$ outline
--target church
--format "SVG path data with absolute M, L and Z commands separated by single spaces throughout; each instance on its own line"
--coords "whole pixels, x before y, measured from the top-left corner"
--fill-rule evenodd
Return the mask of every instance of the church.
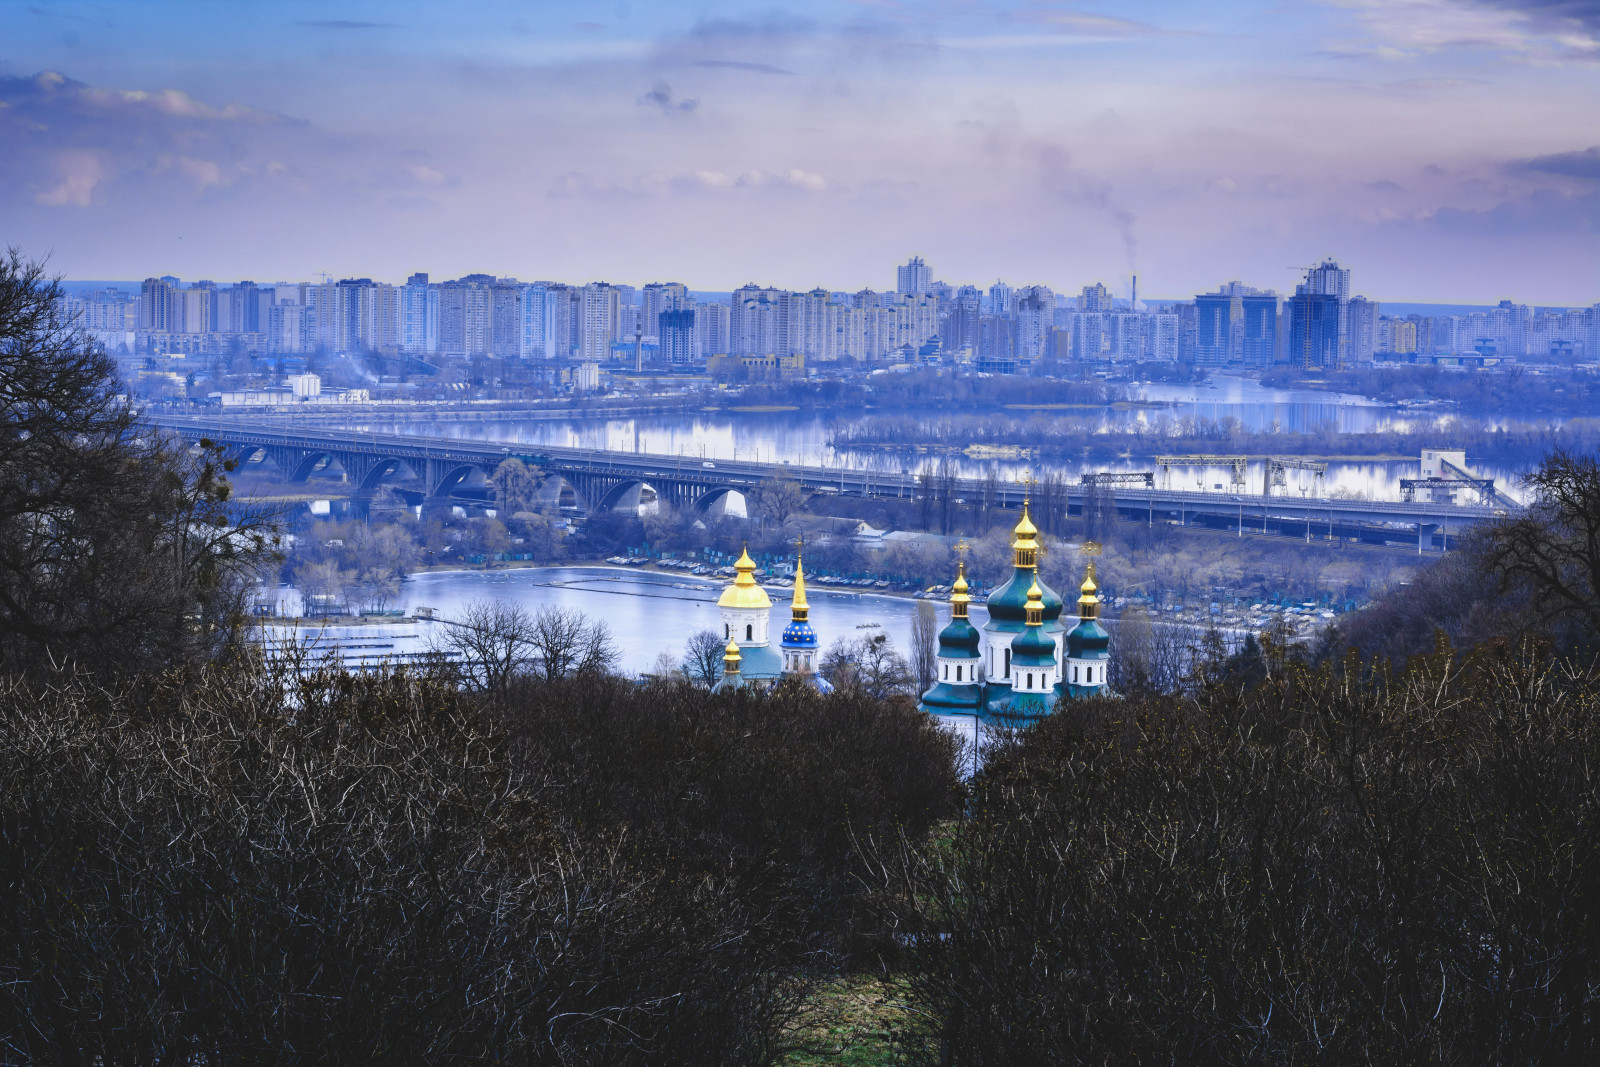
M 987 600 L 988 618 L 980 631 L 971 621 L 964 561 L 952 589 L 950 623 L 940 632 L 935 684 L 921 697 L 920 706 L 932 715 L 969 717 L 999 725 L 1021 725 L 1050 713 L 1058 699 L 1085 697 L 1106 692 L 1110 637 L 1098 621 L 1099 605 L 1092 561 L 1080 589 L 1077 624 L 1068 631 L 1062 617 L 1065 601 L 1040 578 L 1038 533 L 1025 503 L 1022 518 L 1014 529 L 1012 575 Z
M 748 686 L 767 687 L 788 676 L 826 692 L 832 687 L 816 673 L 817 637 L 808 620 L 809 613 L 802 558 L 797 556 L 790 623 L 783 629 L 777 651 L 771 649 L 769 631 L 772 600 L 754 577 L 755 564 L 745 549 L 735 564 L 735 577 L 718 598 L 718 608 L 725 629 L 724 673 L 715 688 L 722 689 Z
M 996 724 L 1019 725 L 1050 714 L 1059 699 L 1087 697 L 1106 691 L 1110 637 L 1098 621 L 1099 601 L 1092 562 L 1080 589 L 1077 623 L 1068 631 L 1063 617 L 1064 600 L 1040 578 L 1038 532 L 1025 505 L 1013 537 L 1013 573 L 987 600 L 987 620 L 980 631 L 969 619 L 970 591 L 962 561 L 952 590 L 950 623 L 939 633 L 935 681 L 918 705 L 932 715 L 971 717 Z M 755 563 L 744 550 L 735 565 L 735 576 L 717 600 L 726 642 L 723 675 L 715 688 L 766 687 L 792 677 L 826 692 L 829 684 L 817 674 L 818 637 L 810 624 L 802 558 L 797 558 L 790 620 L 774 650 L 770 638 L 771 598 L 754 577 Z

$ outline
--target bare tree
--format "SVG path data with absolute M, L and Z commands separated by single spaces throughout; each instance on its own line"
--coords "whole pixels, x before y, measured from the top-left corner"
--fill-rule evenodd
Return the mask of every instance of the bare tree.
M 689 637 L 681 667 L 683 674 L 696 684 L 708 688 L 712 687 L 723 676 L 725 644 L 715 631 L 707 629 L 698 632 Z
M 1488 531 L 1487 564 L 1505 579 L 1526 582 L 1555 612 L 1579 616 L 1591 633 L 1600 633 L 1600 462 L 1592 455 L 1576 455 L 1559 449 L 1551 453 L 1536 471 L 1524 477 L 1524 485 L 1534 493 L 1531 505 L 1525 514 L 1502 522 Z
M 440 650 L 454 653 L 461 677 L 470 688 L 485 691 L 499 691 L 531 661 L 537 623 L 519 606 L 492 599 L 470 601 L 458 619 L 443 622 Z
M 530 468 L 518 458 L 507 458 L 500 463 L 489 479 L 495 497 L 497 508 L 507 517 L 534 510 L 537 491 L 542 483 L 542 473 Z
M 904 657 L 896 650 L 887 634 L 879 633 L 854 640 L 840 638 L 825 652 L 820 665 L 820 673 L 837 689 L 847 692 L 856 692 L 878 699 L 908 694 L 915 679 Z
M 912 651 L 911 664 L 916 680 L 916 689 L 918 693 L 926 692 L 936 682 L 937 674 L 938 628 L 936 612 L 933 603 L 925 600 L 917 602 L 912 621 Z
M 781 470 L 762 481 L 756 489 L 754 502 L 759 515 L 781 529 L 805 504 L 805 494 L 799 483 L 785 471 Z
M 575 609 L 546 606 L 533 617 L 528 643 L 528 672 L 540 681 L 549 682 L 579 674 L 603 674 L 612 671 L 618 654 L 609 629 L 603 621 L 591 619 Z

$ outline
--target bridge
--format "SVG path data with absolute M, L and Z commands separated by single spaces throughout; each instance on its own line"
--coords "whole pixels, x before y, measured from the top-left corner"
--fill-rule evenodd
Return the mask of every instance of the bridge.
M 442 502 L 462 495 L 483 499 L 485 479 L 507 458 L 515 458 L 570 487 L 577 506 L 591 512 L 614 509 L 647 486 L 672 508 L 706 510 L 731 491 L 748 496 L 765 480 L 782 473 L 812 496 L 916 499 L 919 488 L 913 475 L 864 470 L 548 446 L 534 448 L 440 438 L 331 429 L 262 429 L 243 421 L 162 416 L 152 420 L 157 427 L 192 442 L 211 440 L 238 460 L 269 459 L 288 481 L 306 481 L 315 470 L 337 464 L 357 493 L 373 493 L 395 475 L 414 474 L 429 501 Z M 1065 511 L 1078 514 L 1092 495 L 1096 507 L 1112 507 L 1122 519 L 1204 526 L 1232 531 L 1386 543 L 1415 541 L 1420 551 L 1442 535 L 1441 547 L 1463 528 L 1513 512 L 1517 502 L 1502 496 L 1491 504 L 1461 505 L 1423 500 L 1379 501 L 1281 495 L 1174 490 L 1157 486 L 1151 474 L 1086 475 L 1082 484 L 1066 486 Z M 989 486 L 992 507 L 1017 510 L 1030 490 L 1010 482 Z M 948 490 L 961 507 L 976 504 L 986 487 L 975 479 L 958 479 Z

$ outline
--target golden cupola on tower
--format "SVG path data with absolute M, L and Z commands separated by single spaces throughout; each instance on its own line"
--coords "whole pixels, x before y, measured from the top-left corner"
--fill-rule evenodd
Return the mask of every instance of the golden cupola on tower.
M 735 565 L 736 575 L 734 581 L 724 589 L 718 600 L 718 608 L 733 609 L 770 609 L 772 605 L 769 595 L 755 579 L 754 574 L 756 565 L 745 547 Z
M 1037 565 L 1039 548 L 1038 531 L 1029 514 L 1029 502 L 1025 500 L 1021 518 L 1014 530 L 1014 540 L 1012 546 L 1015 555 L 1014 564 L 1016 568 L 1032 568 Z

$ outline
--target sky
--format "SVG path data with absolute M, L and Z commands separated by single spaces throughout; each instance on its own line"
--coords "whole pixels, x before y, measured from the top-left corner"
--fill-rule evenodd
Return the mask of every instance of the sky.
M 1232 279 L 1287 292 L 1306 265 L 1330 256 L 1352 270 L 1352 290 L 1380 300 L 1588 305 L 1600 301 L 1600 0 L 1214 0 L 1204 4 L 957 0 L 815 0 L 801 5 L 657 0 L 223 3 L 188 0 L 9 0 L 0 6 L 0 239 L 71 278 L 136 279 L 151 275 L 261 281 L 483 272 L 532 280 L 680 281 L 707 291 L 753 282 L 799 289 L 894 288 L 894 266 L 916 253 L 949 283 L 1045 284 L 1068 293 L 1098 281 L 1124 296 L 1136 272 L 1141 296 L 1186 297 Z

